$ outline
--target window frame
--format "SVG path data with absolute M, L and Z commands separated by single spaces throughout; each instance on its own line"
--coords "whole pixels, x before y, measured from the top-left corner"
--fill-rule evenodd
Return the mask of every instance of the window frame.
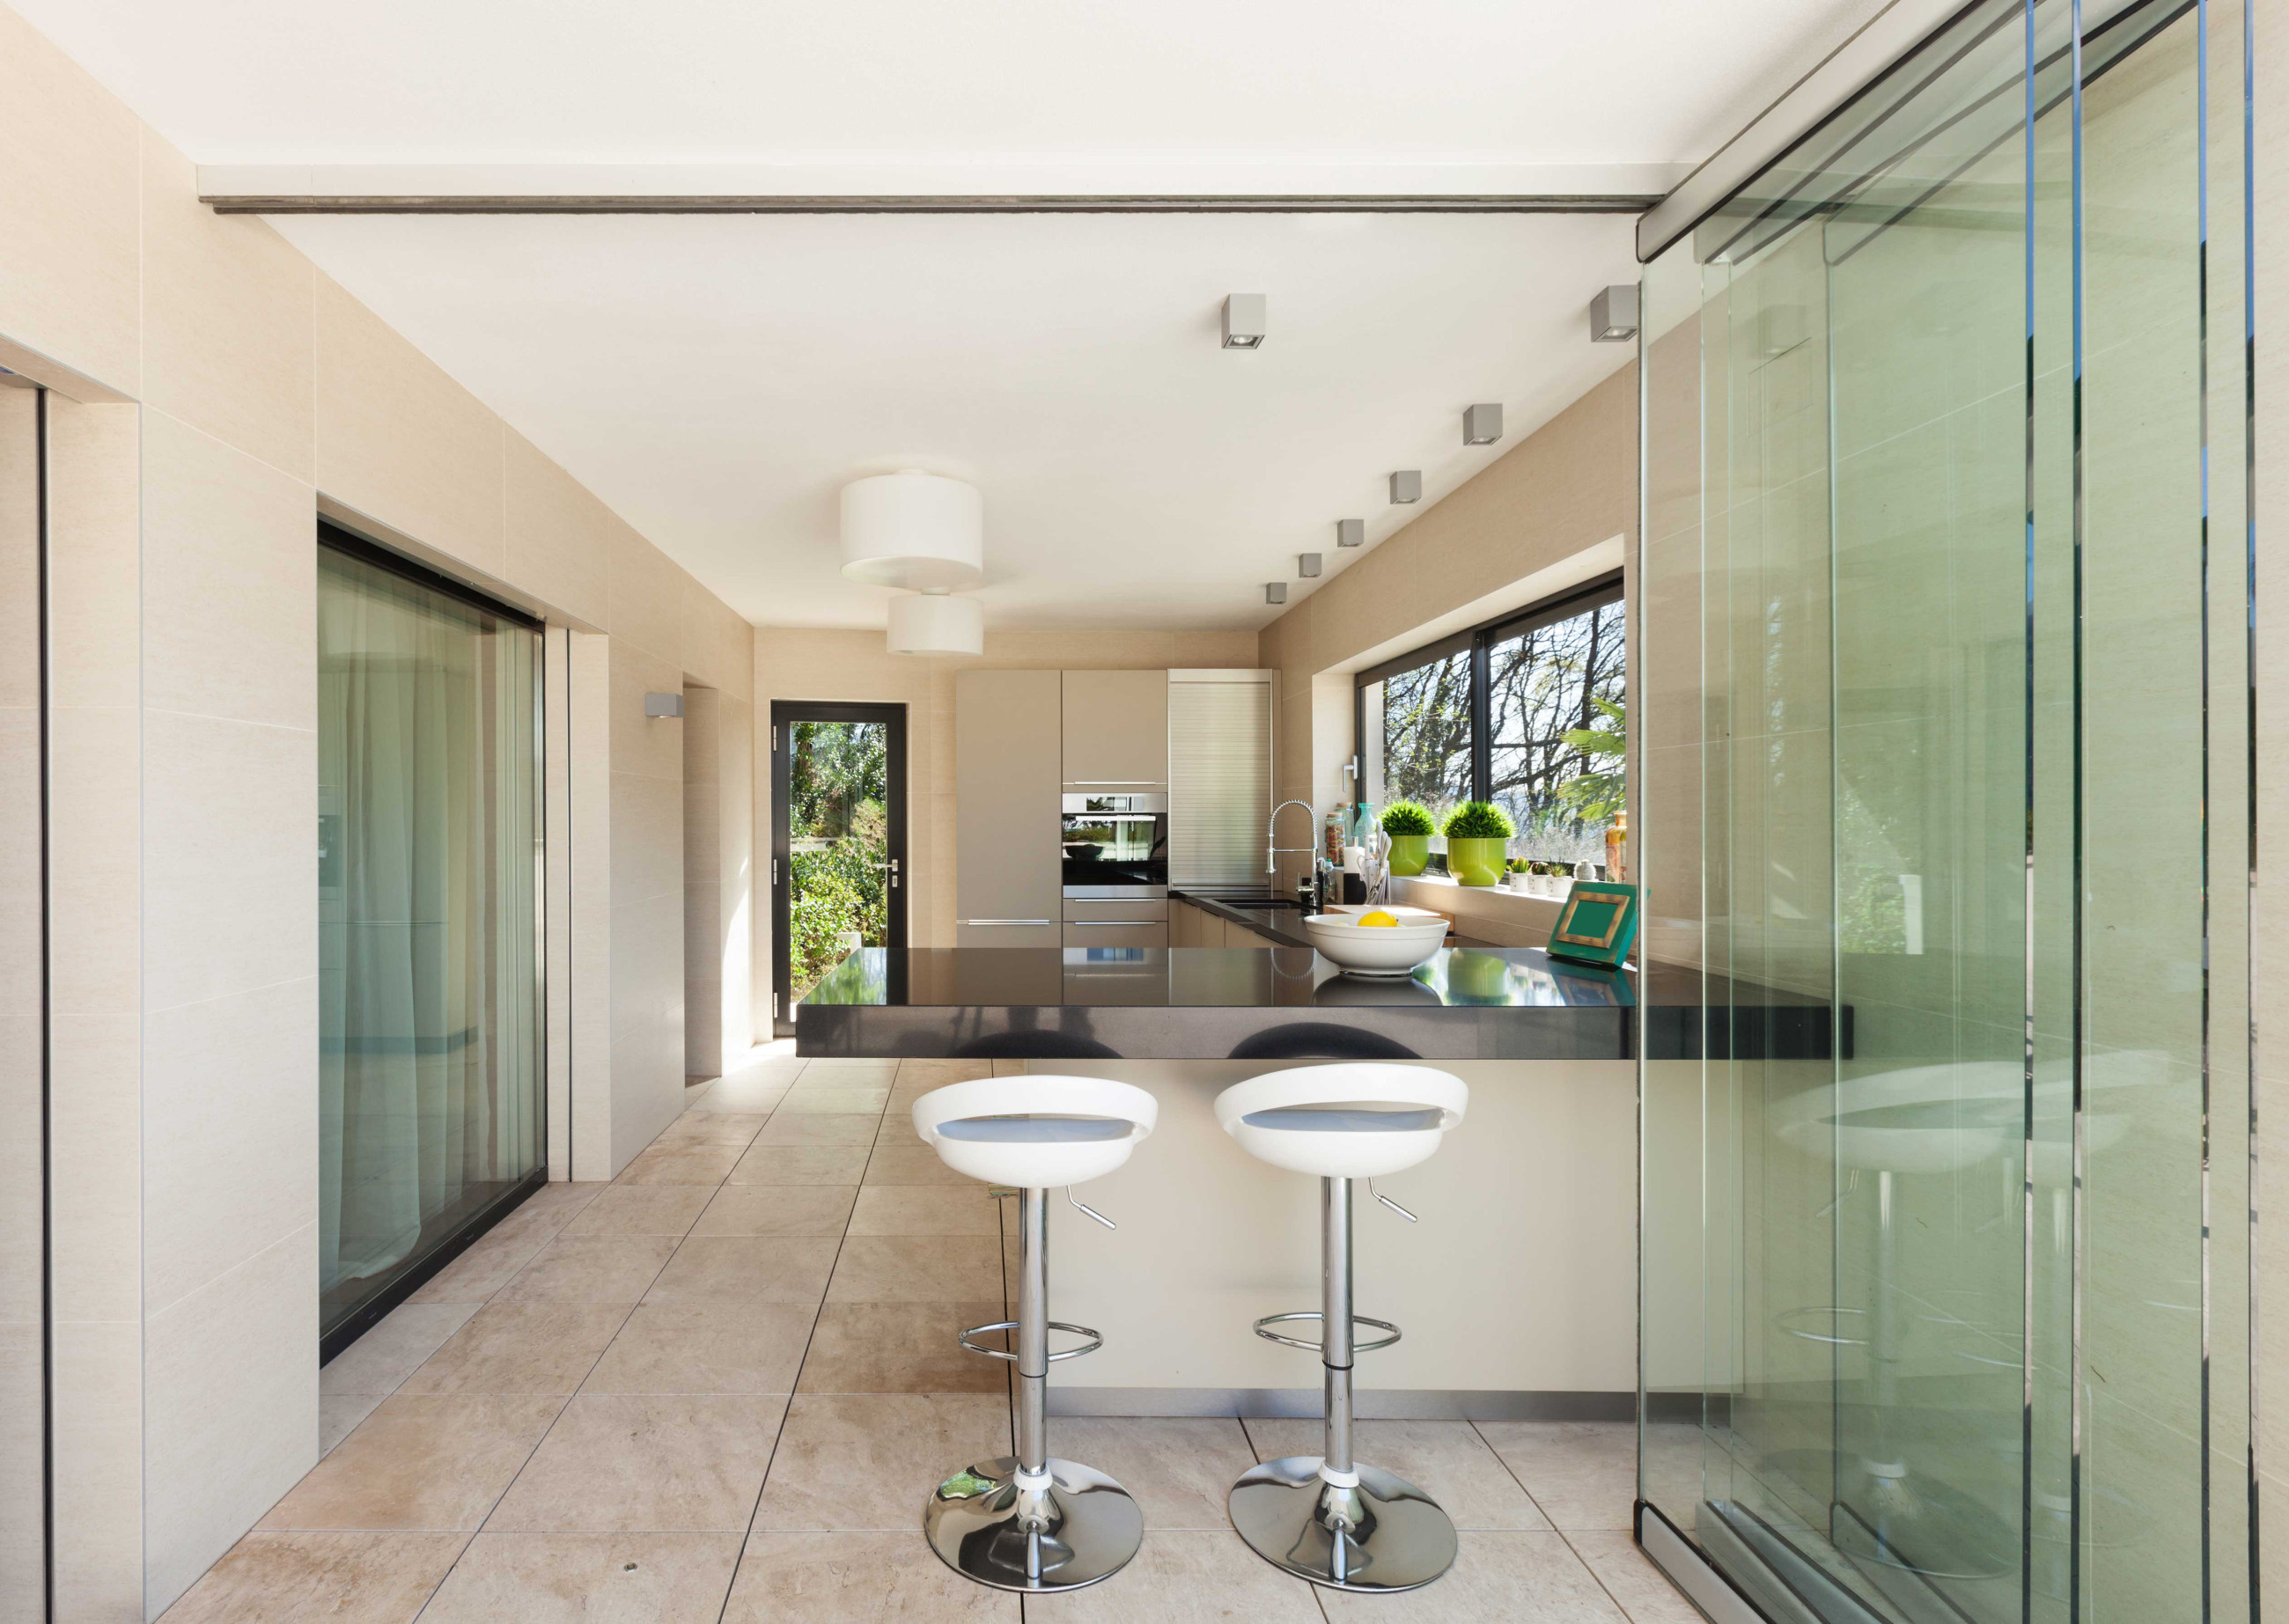
M 1472 657 L 1468 710 L 1470 730 L 1470 800 L 1482 801 L 1492 799 L 1491 650 L 1503 641 L 1626 600 L 1624 573 L 1618 569 L 1462 631 L 1448 634 L 1354 673 L 1352 781 L 1354 805 L 1366 800 L 1364 772 L 1368 759 L 1364 694 L 1366 688 L 1468 649 Z M 1624 673 L 1628 666 L 1624 614 Z

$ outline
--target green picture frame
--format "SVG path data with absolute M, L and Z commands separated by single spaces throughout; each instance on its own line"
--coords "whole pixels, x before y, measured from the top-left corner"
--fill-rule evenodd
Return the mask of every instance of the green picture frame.
M 1633 885 L 1576 880 L 1561 908 L 1545 950 L 1551 958 L 1613 968 L 1625 962 L 1638 931 L 1638 890 Z

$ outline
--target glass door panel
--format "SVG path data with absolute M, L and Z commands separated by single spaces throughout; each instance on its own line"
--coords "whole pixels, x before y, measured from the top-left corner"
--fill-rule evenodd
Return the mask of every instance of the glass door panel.
M 775 963 L 777 987 L 775 1031 L 792 1032 L 794 1004 L 857 947 L 903 947 L 905 943 L 905 714 L 903 706 L 778 702 L 773 706 L 773 775 Z
M 519 619 L 411 573 L 347 537 L 319 548 L 322 1332 L 330 1357 L 449 1249 L 465 1242 L 545 1176 L 538 938 L 538 630 Z

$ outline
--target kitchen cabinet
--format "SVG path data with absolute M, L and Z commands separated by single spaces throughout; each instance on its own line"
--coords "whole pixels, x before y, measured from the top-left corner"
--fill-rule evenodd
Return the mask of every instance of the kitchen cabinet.
M 958 945 L 1055 948 L 1062 944 L 1063 918 L 1059 825 L 1062 681 L 1057 671 L 963 671 L 955 675 L 956 916 Z
M 1169 917 L 1174 904 L 1160 899 L 1102 901 L 1070 898 L 1065 900 L 1063 943 L 1066 948 L 1128 947 L 1166 947 L 1170 945 Z
M 1168 679 L 1166 670 L 1146 671 L 1065 671 L 1062 676 L 1062 775 L 1064 785 L 1072 789 L 1162 789 L 1168 782 Z

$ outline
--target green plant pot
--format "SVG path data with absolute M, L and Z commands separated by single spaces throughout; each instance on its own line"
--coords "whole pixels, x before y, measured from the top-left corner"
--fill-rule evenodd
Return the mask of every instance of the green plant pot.
M 1396 835 L 1390 837 L 1389 872 L 1396 877 L 1417 877 L 1424 872 L 1430 855 L 1429 835 Z
M 1500 885 L 1504 870 L 1506 840 L 1497 838 L 1461 838 L 1449 836 L 1448 841 L 1448 871 L 1461 885 L 1486 887 Z

